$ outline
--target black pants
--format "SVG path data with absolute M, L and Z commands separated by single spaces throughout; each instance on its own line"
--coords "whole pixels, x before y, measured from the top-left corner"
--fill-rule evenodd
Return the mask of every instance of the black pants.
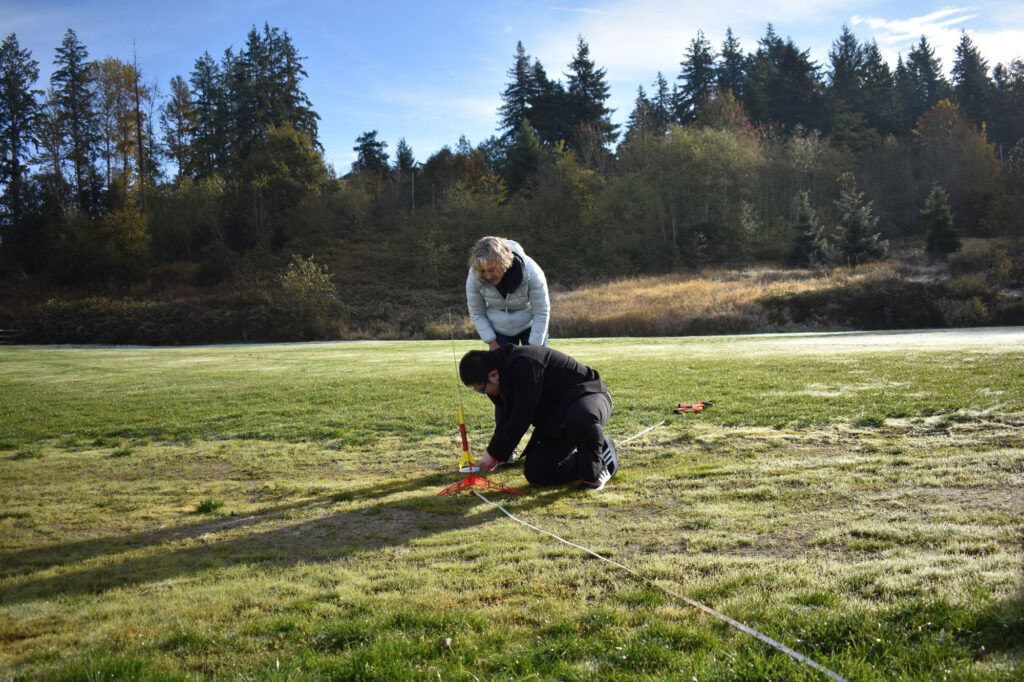
M 524 475 L 531 484 L 540 486 L 566 483 L 579 480 L 595 480 L 603 465 L 600 455 L 604 446 L 604 427 L 611 416 L 612 402 L 609 393 L 585 395 L 567 407 L 563 429 L 557 437 L 541 434 L 535 430 L 523 454 L 525 458 Z

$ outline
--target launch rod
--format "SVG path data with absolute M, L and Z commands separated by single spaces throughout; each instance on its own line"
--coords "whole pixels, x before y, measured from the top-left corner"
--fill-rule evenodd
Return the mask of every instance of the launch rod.
M 460 401 L 458 405 L 459 422 L 463 452 L 468 453 L 468 445 L 462 405 Z
M 451 329 L 451 334 L 453 361 L 455 364 L 455 375 L 454 394 L 458 408 L 458 414 L 459 424 L 462 446 L 462 452 L 459 462 L 459 470 L 463 473 L 470 473 L 480 471 L 469 451 L 463 409 L 459 391 L 459 384 L 460 382 L 455 342 L 454 325 L 450 307 L 448 313 Z

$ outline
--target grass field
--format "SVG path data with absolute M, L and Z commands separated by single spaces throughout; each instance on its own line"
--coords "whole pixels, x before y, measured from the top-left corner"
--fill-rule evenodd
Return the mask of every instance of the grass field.
M 436 341 L 183 348 L 0 348 L 0 679 L 761 680 L 818 680 L 826 676 L 666 594 L 660 587 L 707 604 L 781 642 L 850 680 L 1021 680 L 1024 669 L 1024 328 L 913 333 L 555 340 L 552 345 L 599 369 L 614 393 L 615 409 L 608 431 L 621 440 L 663 420 L 664 424 L 620 448 L 621 471 L 600 494 L 528 487 L 515 464 L 488 477 L 524 490 L 523 496 L 480 491 L 518 518 L 626 565 L 644 580 L 514 521 L 469 492 L 438 498 L 435 493 L 460 479 L 456 395 L 463 401 L 473 451 L 484 447 L 493 421 L 487 400 L 456 384 L 452 343 Z M 677 402 L 714 401 L 702 414 L 673 415 Z M 459 341 L 455 354 L 480 345 Z

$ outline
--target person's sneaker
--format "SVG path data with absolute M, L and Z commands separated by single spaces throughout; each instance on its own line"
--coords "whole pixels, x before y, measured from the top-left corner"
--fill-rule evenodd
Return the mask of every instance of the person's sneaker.
M 609 471 L 612 477 L 617 473 L 618 465 L 617 456 L 614 442 L 610 435 L 605 434 L 604 443 L 604 448 L 601 454 L 602 461 Z
M 602 489 L 612 476 L 607 467 L 603 467 L 597 476 L 595 481 L 581 481 L 576 488 L 579 490 L 589 490 L 598 491 Z

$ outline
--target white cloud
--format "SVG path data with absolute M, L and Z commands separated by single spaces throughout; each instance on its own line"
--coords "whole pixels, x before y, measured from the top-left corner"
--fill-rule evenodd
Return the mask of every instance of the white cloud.
M 988 61 L 991 68 L 1000 63 L 1007 65 L 1014 59 L 1021 59 L 1024 52 L 1024 29 L 1009 29 L 986 31 L 972 31 L 968 32 L 984 58 Z
M 967 33 L 984 58 L 993 66 L 1000 62 L 1007 63 L 1021 53 L 1021 46 L 1024 42 L 1024 29 L 1005 28 L 997 27 L 1015 24 L 1000 21 L 996 28 L 975 28 L 974 25 L 986 26 L 995 23 L 986 16 L 995 14 L 990 7 L 983 13 L 975 7 L 943 9 L 923 16 L 900 19 L 854 16 L 851 20 L 852 25 L 866 25 L 872 32 L 882 53 L 893 67 L 899 55 L 906 57 L 907 53 L 919 44 L 922 36 L 926 38 L 948 75 L 954 61 L 956 48 L 963 32 Z

